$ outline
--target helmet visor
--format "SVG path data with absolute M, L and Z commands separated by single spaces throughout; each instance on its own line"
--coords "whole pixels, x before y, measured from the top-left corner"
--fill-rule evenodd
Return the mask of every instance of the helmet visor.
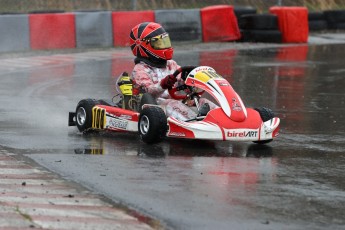
M 152 37 L 150 40 L 151 47 L 155 49 L 162 49 L 171 48 L 171 42 L 168 34 L 166 33 L 164 33 L 164 34 L 156 36 L 157 37 Z

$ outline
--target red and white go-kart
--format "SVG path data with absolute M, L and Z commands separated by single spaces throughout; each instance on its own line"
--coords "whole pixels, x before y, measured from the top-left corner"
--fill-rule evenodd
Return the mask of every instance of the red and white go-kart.
M 86 99 L 80 101 L 76 108 L 76 112 L 69 112 L 69 126 L 77 126 L 80 132 L 85 132 L 93 130 L 103 131 L 128 132 L 137 132 L 145 143 L 156 143 L 167 137 L 177 138 L 231 141 L 252 141 L 256 143 L 268 143 L 278 136 L 279 130 L 280 119 L 274 116 L 273 112 L 269 109 L 264 107 L 258 108 L 246 108 L 241 99 L 226 79 L 219 75 L 213 68 L 206 66 L 193 67 L 185 65 L 172 74 L 176 77 L 180 74 L 185 83 L 168 91 L 173 99 L 185 101 L 193 99 L 196 112 L 195 118 L 182 121 L 170 116 L 166 116 L 164 109 L 159 106 L 151 95 L 146 93 L 141 96 L 132 94 L 132 87 L 129 76 L 125 76 L 116 83 L 122 87 L 121 99 L 119 103 L 112 102 L 108 102 L 104 100 Z M 205 108 L 199 108 L 198 100 L 205 91 L 213 97 L 213 101 L 220 107 L 205 111 Z

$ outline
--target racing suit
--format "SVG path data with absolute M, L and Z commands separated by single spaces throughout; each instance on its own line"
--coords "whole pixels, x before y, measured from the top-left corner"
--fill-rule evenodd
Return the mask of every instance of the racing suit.
M 135 83 L 134 87 L 140 87 L 144 88 L 146 92 L 150 93 L 152 95 L 156 98 L 158 104 L 162 106 L 167 116 L 171 116 L 177 119 L 182 121 L 195 118 L 197 113 L 189 107 L 180 101 L 172 99 L 171 98 L 167 90 L 163 89 L 160 84 L 160 81 L 168 75 L 174 73 L 180 66 L 173 60 L 168 60 L 166 66 L 161 68 L 152 66 L 141 61 L 136 63 L 132 72 L 131 76 Z M 206 99 L 200 98 L 199 105 L 201 106 L 207 102 L 212 107 L 216 106 L 211 102 Z M 178 81 L 174 84 L 181 84 L 182 80 L 178 78 Z

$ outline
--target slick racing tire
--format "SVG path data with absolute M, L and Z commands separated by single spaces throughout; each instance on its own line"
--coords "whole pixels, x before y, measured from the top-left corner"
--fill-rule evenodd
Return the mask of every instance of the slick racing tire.
M 149 107 L 145 107 L 141 112 L 139 117 L 138 128 L 139 133 L 141 138 L 145 143 L 150 144 L 157 143 L 161 141 L 166 135 L 167 129 L 167 120 L 166 116 L 164 112 L 160 107 L 155 106 L 151 106 Z
M 140 104 L 138 110 L 140 112 L 142 111 L 142 107 L 145 103 L 146 104 L 158 105 L 156 100 L 152 95 L 148 93 L 144 93 L 142 97 L 141 96 Z
M 257 110 L 263 122 L 265 122 L 275 117 L 275 116 L 272 110 L 268 108 L 264 107 L 259 107 L 261 108 L 255 108 L 256 112 Z M 270 140 L 254 141 L 254 143 L 260 144 L 264 144 L 268 143 L 272 141 L 272 139 L 268 139 Z
M 89 130 L 92 126 L 92 108 L 99 103 L 97 100 L 91 99 L 84 99 L 79 102 L 76 108 L 76 116 L 75 114 L 76 121 L 76 125 L 79 131 L 81 132 L 85 132 Z
M 261 118 L 263 121 L 264 122 L 265 122 L 273 118 L 274 118 L 275 115 L 274 114 L 272 110 L 268 108 L 264 107 L 259 107 L 261 108 L 255 108 L 256 112 L 257 110 L 258 112 L 259 113 Z

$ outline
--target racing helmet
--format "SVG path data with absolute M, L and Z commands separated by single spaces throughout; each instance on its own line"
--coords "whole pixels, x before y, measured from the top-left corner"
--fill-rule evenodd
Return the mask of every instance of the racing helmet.
M 140 58 L 144 58 L 148 59 L 153 62 L 162 62 L 172 59 L 173 53 L 173 48 L 171 47 L 171 43 L 170 38 L 168 34 L 165 30 L 160 24 L 152 22 L 145 22 L 137 25 L 131 30 L 130 35 L 130 46 L 133 53 L 136 57 Z

